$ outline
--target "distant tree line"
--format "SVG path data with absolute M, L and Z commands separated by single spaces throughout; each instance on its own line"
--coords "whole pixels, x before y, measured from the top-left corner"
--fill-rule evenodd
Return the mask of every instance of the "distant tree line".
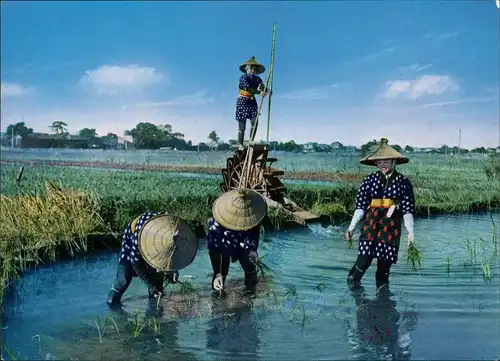
M 215 129 L 207 135 L 207 142 L 201 142 L 195 145 L 190 140 L 186 141 L 184 134 L 174 131 L 170 124 L 156 125 L 149 122 L 140 122 L 132 129 L 124 131 L 124 135 L 132 138 L 132 142 L 120 141 L 118 135 L 110 132 L 100 137 L 94 128 L 84 128 L 78 131 L 76 135 L 69 135 L 68 130 L 68 124 L 62 121 L 54 121 L 49 127 L 51 133 L 36 133 L 23 122 L 19 122 L 8 126 L 2 140 L 2 146 L 8 146 L 13 143 L 12 139 L 14 135 L 16 145 L 26 148 L 91 148 L 110 149 L 129 148 L 155 150 L 160 149 L 192 150 L 201 151 L 220 150 L 225 151 L 233 149 L 237 146 L 237 140 L 231 139 L 227 142 L 221 141 Z M 378 140 L 373 139 L 360 147 L 345 146 L 339 142 L 334 142 L 330 144 L 323 144 L 312 142 L 305 144 L 299 144 L 292 140 L 285 142 L 271 141 L 269 145 L 271 150 L 290 152 L 326 152 L 339 151 L 366 154 L 374 146 L 378 145 Z M 444 145 L 438 148 L 425 149 L 426 153 L 441 154 L 491 153 L 495 149 L 482 147 L 470 150 Z M 391 144 L 398 152 L 409 153 L 415 152 L 414 148 L 408 145 L 404 147 L 396 144 Z

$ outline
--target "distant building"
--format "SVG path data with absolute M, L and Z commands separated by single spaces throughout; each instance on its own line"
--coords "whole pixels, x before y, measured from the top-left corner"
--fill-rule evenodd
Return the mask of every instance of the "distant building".
M 118 136 L 118 149 L 134 149 L 133 138 L 130 136 L 121 136 L 123 137 Z

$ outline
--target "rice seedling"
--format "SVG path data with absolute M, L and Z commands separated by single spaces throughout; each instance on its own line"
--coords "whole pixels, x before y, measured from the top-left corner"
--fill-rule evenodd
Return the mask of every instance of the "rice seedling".
M 94 322 L 96 326 L 99 337 L 99 342 L 101 343 L 103 342 L 103 338 L 107 328 L 108 324 L 108 321 L 110 324 L 111 322 L 114 327 L 118 336 L 120 336 L 120 332 L 118 326 L 113 318 L 109 316 L 105 319 L 103 323 L 101 321 L 99 317 L 96 317 L 96 319 Z
M 492 234 L 493 252 L 494 256 L 498 256 L 498 232 L 496 223 L 493 218 L 493 216 L 490 212 L 490 217 L 492 224 Z
M 468 262 L 471 267 L 475 270 L 475 267 L 477 263 L 477 240 L 475 239 L 472 241 L 468 239 L 464 242 L 469 259 Z
M 422 254 L 415 244 L 415 242 L 413 242 L 408 246 L 407 253 L 407 263 L 411 265 L 413 271 L 416 271 L 421 268 L 423 258 Z
M 8 360 L 23 360 L 19 351 L 17 354 L 17 355 L 12 351 L 5 345 L 0 345 L 5 351 L 7 354 L 9 358 Z
M 447 271 L 447 275 L 449 276 L 451 271 L 451 258 L 449 255 L 447 258 L 446 267 Z
M 305 306 L 302 304 L 298 304 L 297 306 L 292 309 L 292 318 L 295 322 L 297 321 L 300 323 L 302 331 L 304 330 L 306 323 L 310 323 L 311 322 Z
M 148 320 L 148 328 L 156 334 L 159 334 L 161 331 L 161 321 L 153 317 L 150 317 Z
M 491 268 L 489 262 L 486 260 L 485 260 L 481 263 L 481 267 L 483 272 L 483 278 L 486 280 L 491 280 Z
M 133 338 L 137 338 L 145 327 L 147 326 L 148 322 L 147 318 L 143 317 L 143 316 L 140 310 L 137 310 L 135 314 L 128 318 L 128 325 L 132 332 Z
M 267 282 L 267 278 L 266 276 L 268 272 L 270 273 L 274 273 L 274 272 L 270 267 L 265 264 L 263 260 L 265 258 L 265 255 L 259 256 L 256 262 L 256 265 L 260 273 L 261 277 L 261 278 L 265 284 Z

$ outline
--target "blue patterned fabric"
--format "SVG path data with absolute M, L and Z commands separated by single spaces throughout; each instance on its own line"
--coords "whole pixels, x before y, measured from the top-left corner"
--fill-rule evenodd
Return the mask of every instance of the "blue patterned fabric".
M 373 199 L 382 198 L 395 200 L 399 205 L 403 215 L 408 213 L 415 214 L 415 205 L 413 188 L 409 180 L 403 175 L 394 170 L 388 178 L 380 171 L 375 172 L 367 176 L 362 182 L 358 191 L 356 199 L 356 209 L 361 209 L 365 211 L 369 206 Z
M 257 117 L 258 109 L 258 105 L 255 97 L 250 98 L 246 96 L 238 96 L 237 100 L 236 109 L 236 120 L 246 122 L 247 119 L 251 120 Z M 246 91 L 257 90 L 259 86 L 263 85 L 263 81 L 260 77 L 256 75 L 245 74 L 240 77 L 239 84 L 239 89 Z
M 216 222 L 212 216 L 208 221 L 208 232 L 206 238 L 206 245 L 209 250 L 216 250 L 232 257 L 232 262 L 239 260 L 239 256 L 250 251 L 257 251 L 259 245 L 260 227 L 258 226 L 248 231 L 232 231 L 227 229 Z
M 123 264 L 127 262 L 134 264 L 142 260 L 138 246 L 138 237 L 139 233 L 146 221 L 155 216 L 165 212 L 146 212 L 139 217 L 135 226 L 135 229 L 132 229 L 132 221 L 127 225 L 123 232 L 122 241 L 122 246 L 119 258 L 119 263 Z

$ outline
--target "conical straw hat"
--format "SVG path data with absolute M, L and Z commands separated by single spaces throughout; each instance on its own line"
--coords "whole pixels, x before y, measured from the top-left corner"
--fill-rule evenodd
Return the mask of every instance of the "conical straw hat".
M 165 214 L 161 214 L 151 218 L 143 225 L 139 233 L 138 238 L 139 248 L 142 256 L 148 264 L 159 271 L 173 271 L 182 269 L 191 264 L 195 257 L 197 252 L 197 239 L 194 233 L 188 225 L 179 217 Z
M 259 224 L 267 214 L 267 204 L 263 197 L 258 193 L 252 190 L 243 188 L 239 188 L 227 192 L 223 194 L 214 202 L 212 211 L 215 221 L 229 230 L 240 231 L 250 230 Z
M 384 138 L 381 138 L 380 144 L 375 146 L 371 150 L 368 155 L 361 159 L 360 163 L 366 165 L 376 166 L 375 161 L 378 160 L 389 159 L 393 159 L 397 161 L 397 164 L 404 164 L 409 162 L 409 159 L 405 157 L 400 153 L 390 146 L 388 144 L 388 139 Z
M 246 69 L 245 69 L 247 65 L 254 65 L 256 66 L 256 70 L 255 74 L 260 74 L 265 72 L 265 67 L 257 61 L 256 60 L 254 56 L 252 56 L 249 60 L 242 64 L 241 64 L 239 68 L 241 72 L 246 73 Z

